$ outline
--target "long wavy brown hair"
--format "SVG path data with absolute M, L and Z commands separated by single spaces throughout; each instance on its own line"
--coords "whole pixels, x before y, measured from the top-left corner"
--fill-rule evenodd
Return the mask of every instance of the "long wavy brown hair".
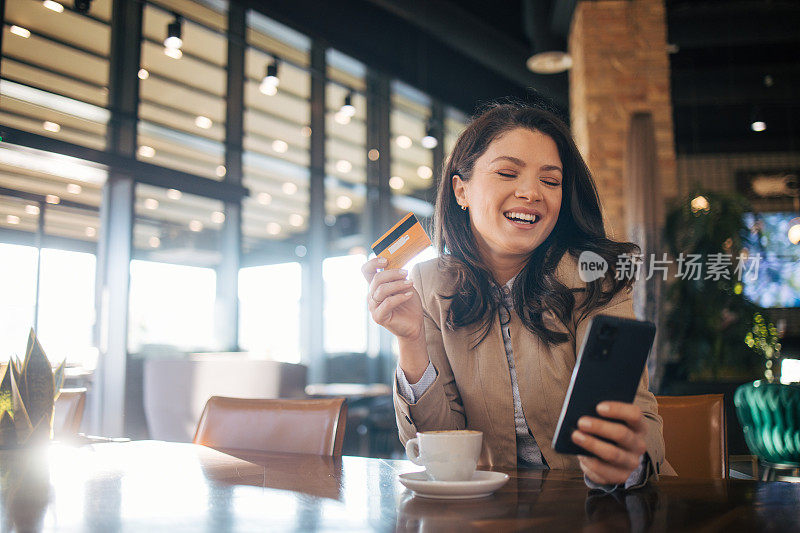
M 494 139 L 515 128 L 523 128 L 548 135 L 555 142 L 563 165 L 562 202 L 556 225 L 544 242 L 533 251 L 525 267 L 515 278 L 512 289 L 514 309 L 526 328 L 550 345 L 566 342 L 569 338 L 567 334 L 550 328 L 544 317 L 549 310 L 565 327 L 571 318 L 576 301 L 573 291 L 587 291 L 579 309 L 583 316 L 609 302 L 615 294 L 631 285 L 630 279 L 616 279 L 615 266 L 620 255 L 638 252 L 640 247 L 632 243 L 614 241 L 607 238 L 597 191 L 589 170 L 578 150 L 566 124 L 551 112 L 521 102 L 489 104 L 480 111 L 459 137 L 444 167 L 438 189 L 434 222 L 435 242 L 440 255 L 439 268 L 452 273 L 455 281 L 452 294 L 441 295 L 451 301 L 446 326 L 451 329 L 476 325 L 474 347 L 487 336 L 501 301 L 499 284 L 483 262 L 472 232 L 468 211 L 462 211 L 453 192 L 452 177 L 457 174 L 466 182 L 471 178 L 475 162 L 483 154 Z M 585 289 L 569 289 L 556 278 L 556 267 L 565 253 L 578 257 L 582 251 L 592 251 L 605 259 L 609 266 L 606 276 L 587 284 Z

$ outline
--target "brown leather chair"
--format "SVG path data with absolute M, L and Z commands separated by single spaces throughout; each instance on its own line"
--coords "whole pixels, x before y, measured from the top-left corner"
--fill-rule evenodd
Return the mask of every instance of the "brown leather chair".
M 710 394 L 693 396 L 657 396 L 658 414 L 663 418 L 663 433 L 665 444 L 666 459 L 681 477 L 694 478 L 728 478 L 728 457 L 726 427 L 722 394 Z
M 198 425 L 193 442 L 211 447 L 228 449 L 315 454 L 320 455 L 341 455 L 347 409 L 344 398 L 295 400 L 283 399 L 247 399 L 213 396 L 207 402 Z
M 60 393 L 55 402 L 53 425 L 53 433 L 56 438 L 63 437 L 73 436 L 78 434 L 84 413 L 87 388 L 70 388 L 68 389 L 61 389 Z

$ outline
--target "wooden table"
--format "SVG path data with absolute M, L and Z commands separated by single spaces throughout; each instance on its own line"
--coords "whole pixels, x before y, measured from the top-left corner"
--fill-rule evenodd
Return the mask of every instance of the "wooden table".
M 619 495 L 599 495 L 588 491 L 578 473 L 527 471 L 511 471 L 511 481 L 493 497 L 468 501 L 429 500 L 411 496 L 397 480 L 397 474 L 417 469 L 409 462 L 354 457 L 330 458 L 301 455 L 260 453 L 225 453 L 196 445 L 146 441 L 92 445 L 79 448 L 53 445 L 43 455 L 50 463 L 42 484 L 30 478 L 15 492 L 3 479 L 2 529 L 8 531 L 13 521 L 32 530 L 65 531 L 223 532 L 228 531 L 481 531 L 540 530 L 588 531 L 765 530 L 800 530 L 800 485 L 779 482 L 763 483 L 759 481 L 666 479 L 647 489 Z

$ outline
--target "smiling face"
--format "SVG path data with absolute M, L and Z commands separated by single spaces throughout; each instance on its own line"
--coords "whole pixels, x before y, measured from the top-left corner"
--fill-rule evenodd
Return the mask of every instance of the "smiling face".
M 550 136 L 523 128 L 515 128 L 495 138 L 476 161 L 470 178 L 466 181 L 457 175 L 453 177 L 453 190 L 459 204 L 468 208 L 471 228 L 482 258 L 502 283 L 512 276 L 502 275 L 510 270 L 515 274 L 535 249 L 550 235 L 558 219 L 562 197 L 563 167 L 556 144 Z

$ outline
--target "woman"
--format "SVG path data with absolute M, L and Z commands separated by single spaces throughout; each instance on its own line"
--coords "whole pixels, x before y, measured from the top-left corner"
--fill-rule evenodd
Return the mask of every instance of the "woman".
M 664 462 L 664 446 L 655 398 L 647 389 L 647 373 L 643 374 L 634 403 L 605 402 L 598 405 L 598 417 L 583 417 L 571 439 L 596 457 L 557 454 L 550 446 L 581 341 L 592 316 L 599 313 L 634 318 L 629 280 L 615 278 L 616 257 L 637 251 L 636 245 L 607 240 L 594 182 L 564 123 L 548 111 L 517 104 L 495 104 L 479 115 L 460 136 L 444 168 L 436 202 L 435 239 L 440 258 L 416 266 L 409 281 L 404 270 L 382 270 L 383 259 L 368 260 L 362 270 L 369 283 L 368 306 L 373 319 L 398 337 L 399 357 L 394 395 L 399 433 L 404 442 L 418 431 L 467 428 L 484 431 L 481 465 L 582 469 L 589 487 L 637 487 L 668 466 Z M 581 280 L 576 258 L 586 250 L 605 258 L 609 268 L 604 278 L 587 283 Z

